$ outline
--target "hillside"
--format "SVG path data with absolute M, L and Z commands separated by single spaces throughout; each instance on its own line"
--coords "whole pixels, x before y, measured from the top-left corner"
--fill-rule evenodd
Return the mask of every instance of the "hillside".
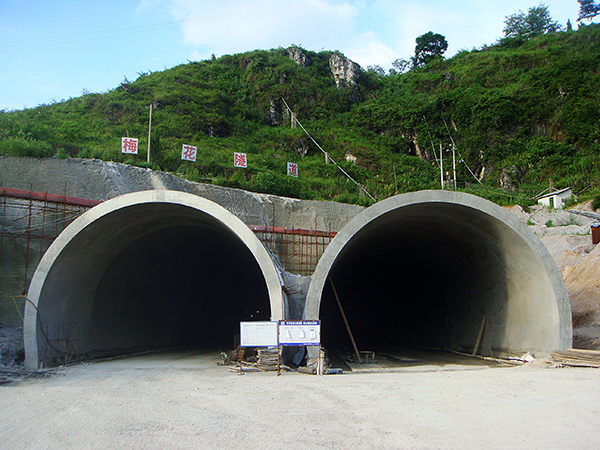
M 456 143 L 457 187 L 504 204 L 530 204 L 531 198 L 553 184 L 592 196 L 600 194 L 599 141 L 600 27 L 592 25 L 574 31 L 553 33 L 529 40 L 505 39 L 492 46 L 460 53 L 448 60 L 439 59 L 407 73 L 386 73 L 361 69 L 338 52 L 312 52 L 297 47 L 255 51 L 184 64 L 161 72 L 141 73 L 135 81 L 124 80 L 118 87 L 105 93 L 85 93 L 80 97 L 21 111 L 0 111 L 0 154 L 13 155 L 97 158 L 172 172 L 190 180 L 291 197 L 368 204 L 373 201 L 339 170 L 343 169 L 377 201 L 399 192 L 440 187 L 440 171 L 436 154 L 443 145 L 446 182 L 452 175 L 451 145 Z M 138 156 L 120 154 L 120 137 L 139 137 Z M 180 160 L 183 143 L 198 146 L 196 163 Z M 153 103 L 151 162 L 146 164 L 149 108 Z M 233 168 L 233 152 L 245 152 L 248 157 L 248 169 Z M 286 176 L 287 161 L 299 164 L 299 178 Z M 287 103 L 314 141 L 300 127 L 292 128 Z M 340 165 L 325 164 L 325 157 L 315 142 Z

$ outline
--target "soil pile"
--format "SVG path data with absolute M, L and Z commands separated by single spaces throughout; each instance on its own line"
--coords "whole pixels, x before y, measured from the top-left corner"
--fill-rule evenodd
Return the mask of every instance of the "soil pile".
M 578 348 L 591 349 L 600 349 L 600 246 L 596 246 L 575 266 L 566 266 L 563 275 L 570 296 L 574 330 L 574 346 Z

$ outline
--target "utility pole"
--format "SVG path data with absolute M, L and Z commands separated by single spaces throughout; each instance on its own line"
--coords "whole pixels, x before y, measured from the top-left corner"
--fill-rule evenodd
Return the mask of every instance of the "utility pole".
M 443 151 L 441 141 L 440 144 L 440 167 L 441 185 L 441 189 L 444 190 L 444 181 L 443 162 Z
M 150 163 L 150 159 L 151 141 L 151 131 L 152 115 L 152 111 L 155 107 L 155 103 L 153 102 L 149 107 L 148 105 L 149 111 L 149 116 L 148 137 L 148 142 L 147 159 L 147 163 Z
M 453 167 L 453 179 L 454 189 L 455 191 L 457 190 L 457 186 L 456 167 L 455 150 L 455 146 L 453 143 L 452 147 Z

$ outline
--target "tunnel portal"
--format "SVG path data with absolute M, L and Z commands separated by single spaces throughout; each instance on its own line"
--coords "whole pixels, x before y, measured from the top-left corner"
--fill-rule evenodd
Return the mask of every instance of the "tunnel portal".
M 472 352 L 484 324 L 478 353 L 488 355 L 520 354 L 528 351 L 545 353 L 561 348 L 570 348 L 572 336 L 569 299 L 561 276 L 546 248 L 537 237 L 511 214 L 495 204 L 468 194 L 440 191 L 424 191 L 397 196 L 380 202 L 357 215 L 332 241 L 318 264 L 309 289 L 305 313 L 307 319 L 321 318 L 323 346 L 353 349 L 334 294 L 334 286 L 360 350 L 380 350 L 411 346 L 430 347 Z
M 63 361 L 66 356 L 77 359 L 129 353 L 144 350 L 194 345 L 205 348 L 232 348 L 234 335 L 239 333 L 239 320 L 275 320 L 283 318 L 281 286 L 278 275 L 267 252 L 248 227 L 220 206 L 194 195 L 171 191 L 146 191 L 115 198 L 95 207 L 80 217 L 61 234 L 45 254 L 31 282 L 25 320 L 26 366 L 54 365 Z
M 322 321 L 322 343 L 326 348 L 351 347 L 333 290 L 334 286 L 360 349 L 377 351 L 408 346 L 443 348 L 471 352 L 476 346 L 483 355 L 512 355 L 526 352 L 543 353 L 571 347 L 572 333 L 570 306 L 567 292 L 557 267 L 542 242 L 514 216 L 493 203 L 468 194 L 442 191 L 423 191 L 396 196 L 377 203 L 354 217 L 329 244 L 310 279 L 303 317 Z M 54 242 L 41 261 L 31 282 L 24 323 L 26 365 L 31 368 L 60 363 L 65 354 L 79 359 L 178 346 L 229 347 L 241 320 L 277 320 L 285 318 L 281 276 L 266 249 L 247 226 L 225 209 L 201 197 L 174 191 L 156 190 L 123 195 L 96 206 L 74 221 Z

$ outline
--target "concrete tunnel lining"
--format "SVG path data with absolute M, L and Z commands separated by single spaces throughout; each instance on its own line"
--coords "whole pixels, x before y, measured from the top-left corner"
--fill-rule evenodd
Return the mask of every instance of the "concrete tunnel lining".
M 234 215 L 215 203 L 194 195 L 176 191 L 155 190 L 123 195 L 107 201 L 87 211 L 62 232 L 44 255 L 31 281 L 25 313 L 24 331 L 26 366 L 35 369 L 40 363 L 52 365 L 47 346 L 48 333 L 70 333 L 81 354 L 125 353 L 140 349 L 174 346 L 189 339 L 204 340 L 225 323 L 231 342 L 241 320 L 278 320 L 283 318 L 284 308 L 280 277 L 268 253 L 252 231 Z
M 560 273 L 543 243 L 511 213 L 488 201 L 468 194 L 444 191 L 422 191 L 392 197 L 371 206 L 353 218 L 330 243 L 314 272 L 307 296 L 305 311 L 305 319 L 322 319 L 323 346 L 339 344 L 340 336 L 348 336 L 335 314 L 337 310 L 329 280 L 333 280 L 355 333 L 359 346 L 391 347 L 397 345 L 416 345 L 472 351 L 484 316 L 487 320 L 479 352 L 492 355 L 519 354 L 529 351 L 539 354 L 572 347 L 572 335 L 570 301 Z

